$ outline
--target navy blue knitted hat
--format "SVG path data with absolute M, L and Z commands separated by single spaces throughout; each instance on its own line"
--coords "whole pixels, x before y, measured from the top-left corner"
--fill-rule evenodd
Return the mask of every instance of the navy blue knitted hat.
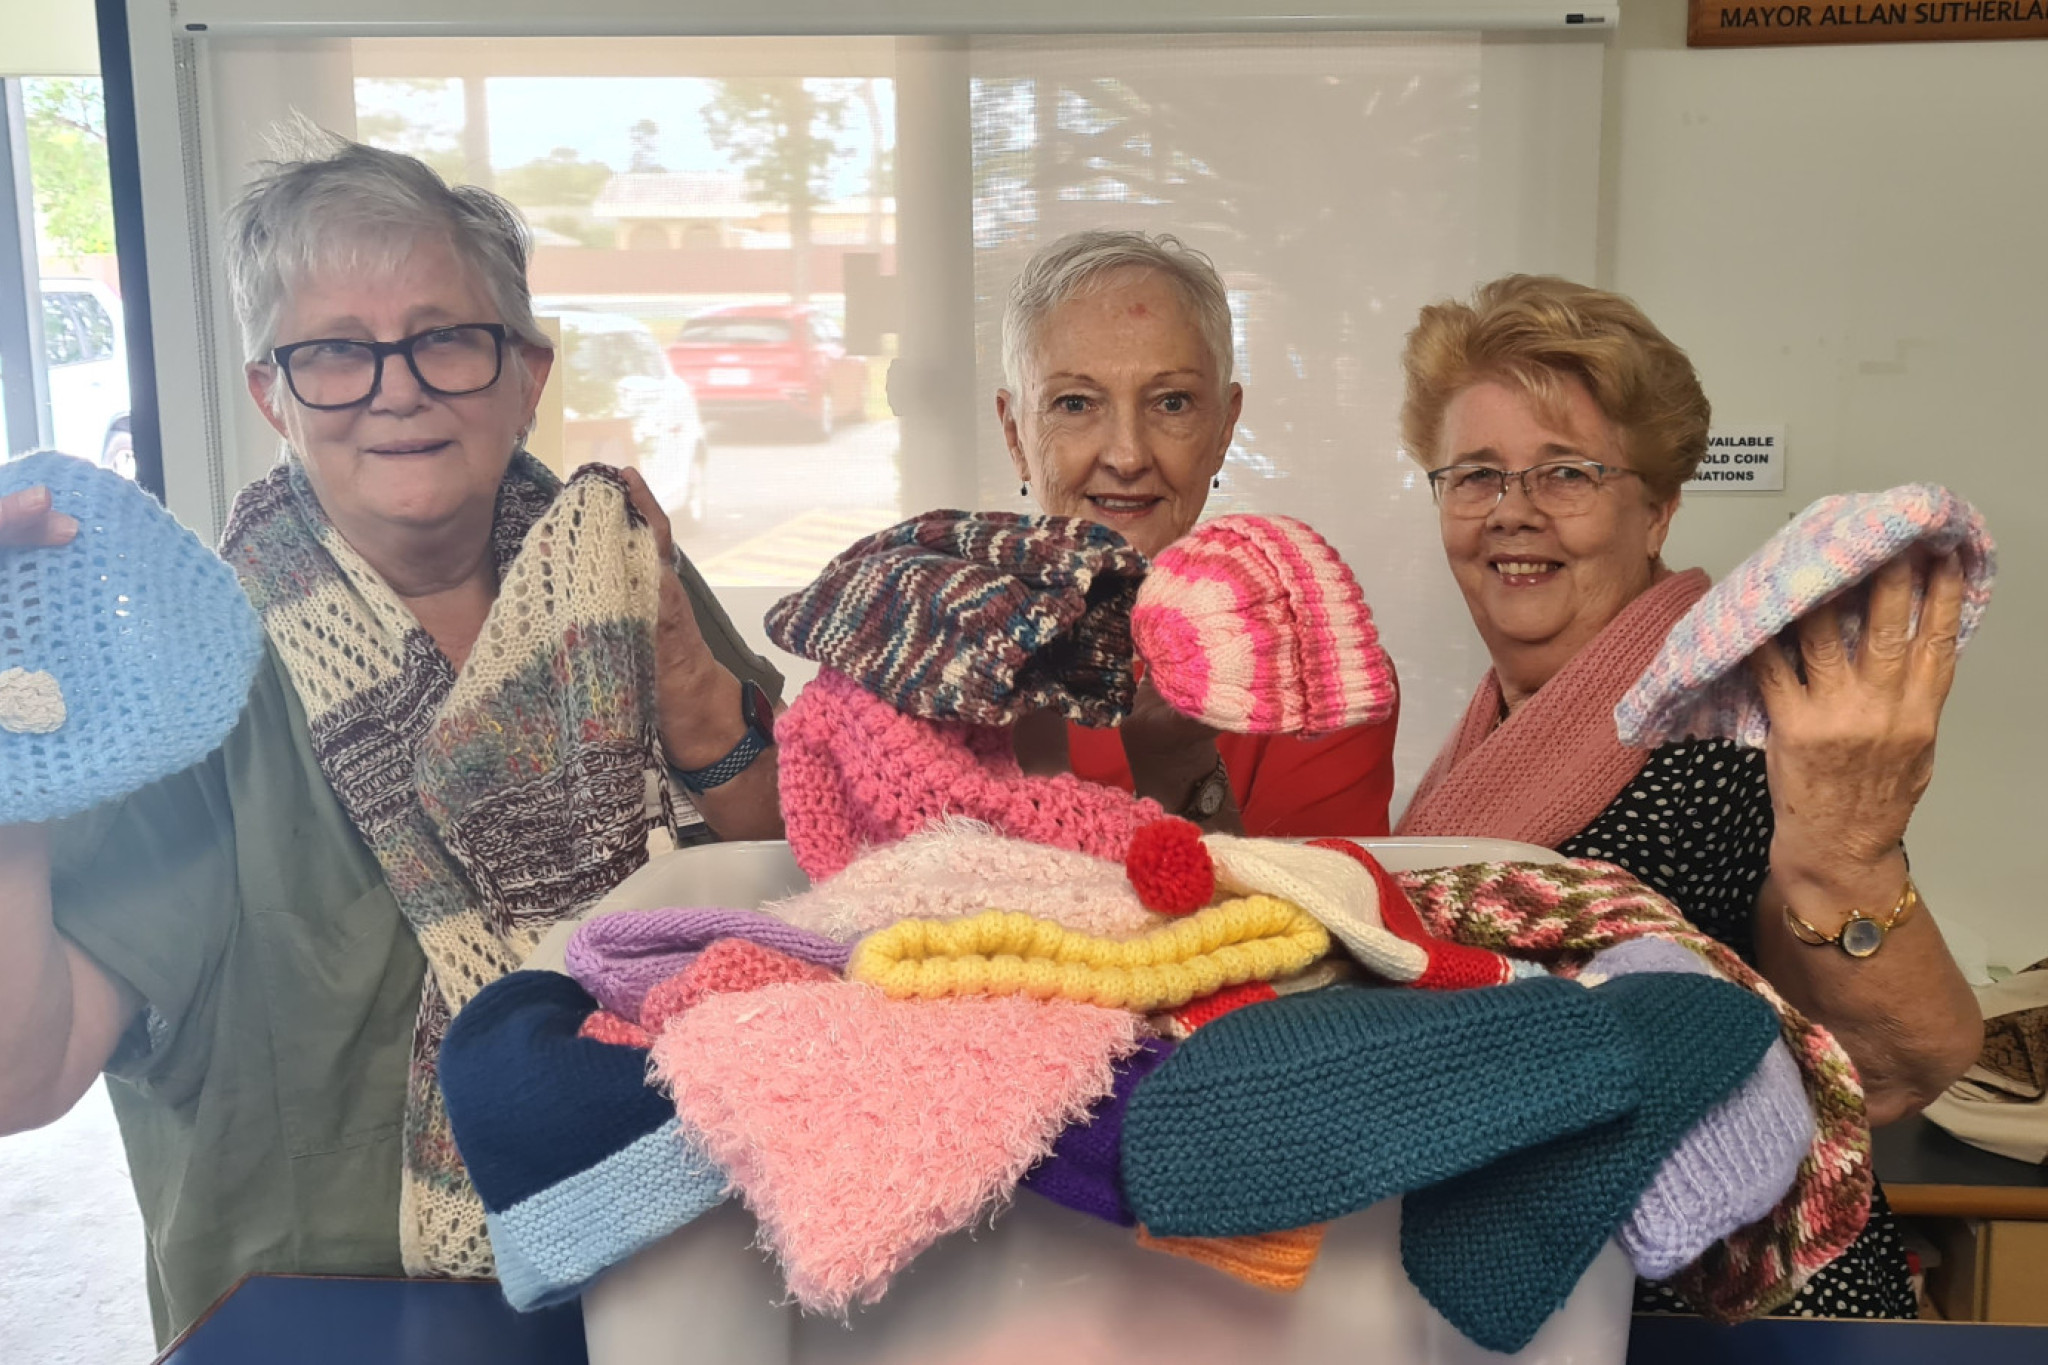
M 1586 993 L 1620 1018 L 1639 1084 L 1640 1103 L 1622 1118 L 1530 1148 L 1404 1198 L 1401 1234 L 1403 1265 L 1423 1297 L 1472 1341 L 1493 1351 L 1519 1351 L 1566 1299 L 1606 1242 L 1628 1218 L 1665 1159 L 1697 1122 L 1749 1076 L 1779 1033 L 1778 1019 L 1765 1000 L 1739 987 L 1710 977 L 1655 972 L 1617 977 Z
M 727 1177 L 682 1134 L 673 1104 L 647 1084 L 647 1051 L 579 1038 L 576 1031 L 597 1004 L 572 978 L 549 971 L 514 972 L 485 987 L 450 1023 L 439 1057 L 439 1077 L 457 1147 L 484 1205 L 501 1287 L 514 1309 L 531 1311 L 576 1297 L 591 1279 L 724 1201 Z
M 126 794 L 201 760 L 222 744 L 242 712 L 263 653 L 262 627 L 232 570 L 146 492 L 127 479 L 72 456 L 45 451 L 0 465 L 0 497 L 38 484 L 51 490 L 53 511 L 76 518 L 79 532 L 69 545 L 0 553 L 0 824 L 39 822 L 70 815 Z
M 1633 1058 L 1615 1014 L 1575 982 L 1546 978 L 1453 993 L 1344 987 L 1252 1004 L 1199 1028 L 1134 1094 L 1125 1120 L 1122 1155 L 1126 1192 L 1137 1217 L 1156 1236 L 1252 1235 L 1327 1221 L 1475 1168 L 1535 1143 L 1615 1119 L 1637 1104 Z

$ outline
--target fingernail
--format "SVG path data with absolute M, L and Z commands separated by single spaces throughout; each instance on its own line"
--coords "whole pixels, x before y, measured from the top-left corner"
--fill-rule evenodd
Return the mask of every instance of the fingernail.
M 75 536 L 80 528 L 80 524 L 77 519 L 67 514 L 58 514 L 50 519 L 50 523 L 57 531 L 68 539 Z

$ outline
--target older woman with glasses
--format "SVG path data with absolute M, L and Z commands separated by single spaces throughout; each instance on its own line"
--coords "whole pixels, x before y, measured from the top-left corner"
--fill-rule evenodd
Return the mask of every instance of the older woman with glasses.
M 1858 909 L 1876 915 L 1913 897 L 1901 840 L 1931 773 L 1935 727 L 1951 678 L 1962 581 L 1955 562 L 1881 570 L 1868 608 L 1872 636 L 1887 632 L 1901 648 L 1844 658 L 1836 622 L 1824 610 L 1800 625 L 1804 670 L 1753 660 L 1771 717 L 1769 747 L 1759 752 L 1722 739 L 1672 743 L 1647 754 L 1619 747 L 1613 709 L 1708 582 L 1699 570 L 1672 572 L 1661 556 L 1684 483 L 1705 454 L 1710 408 L 1690 361 L 1628 299 L 1554 278 L 1514 276 L 1482 286 L 1472 300 L 1427 306 L 1407 342 L 1403 433 L 1409 453 L 1429 470 L 1448 561 L 1493 663 L 1462 722 L 1425 777 L 1398 832 L 1520 838 L 1619 865 L 1666 896 L 1693 922 L 1752 961 L 1790 1002 L 1831 1029 L 1858 1066 L 1874 1124 L 1921 1108 L 1972 1064 L 1981 1042 L 1980 1013 L 1929 912 L 1893 918 L 1879 951 L 1859 957 L 1796 934 L 1794 918 L 1826 937 Z M 1786 1311 L 1830 1316 L 1914 1316 L 1915 1302 L 1893 1220 L 1880 1194 L 1864 1236 L 1813 1280 Z M 1669 1289 L 1652 1288 L 1644 1306 L 1674 1305 Z M 1927 601 L 1912 625 L 1916 592 Z
M 526 231 L 509 205 L 480 189 L 451 188 L 415 159 L 333 139 L 265 171 L 231 211 L 227 259 L 245 345 L 247 390 L 286 446 L 274 471 L 239 496 L 222 549 L 263 619 L 268 652 L 236 730 L 212 758 L 107 808 L 52 826 L 0 830 L 0 1132 L 41 1125 L 63 1114 L 103 1071 L 109 1078 L 148 1232 L 150 1289 L 158 1334 L 169 1338 L 248 1271 L 485 1275 L 494 1268 L 480 1206 L 451 1140 L 434 1066 L 451 1012 L 520 961 L 549 923 L 590 903 L 667 841 L 780 836 L 770 698 L 781 679 L 750 652 L 670 540 L 666 519 L 636 473 L 586 472 L 565 484 L 523 449 L 554 357 L 528 297 Z M 75 531 L 32 489 L 0 508 L 0 547 L 65 543 Z

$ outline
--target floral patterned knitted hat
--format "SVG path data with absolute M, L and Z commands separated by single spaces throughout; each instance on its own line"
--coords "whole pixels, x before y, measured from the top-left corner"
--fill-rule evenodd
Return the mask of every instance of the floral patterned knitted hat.
M 1212 520 L 1160 553 L 1137 596 L 1131 628 L 1153 684 L 1174 708 L 1221 730 L 1238 733 L 1326 733 L 1385 720 L 1394 713 L 1397 691 L 1393 667 L 1381 645 L 1362 591 L 1349 568 L 1322 537 L 1301 521 L 1285 517 L 1231 515 Z

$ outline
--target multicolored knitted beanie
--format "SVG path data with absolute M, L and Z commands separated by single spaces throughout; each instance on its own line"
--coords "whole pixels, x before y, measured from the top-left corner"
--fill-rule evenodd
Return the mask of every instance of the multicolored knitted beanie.
M 503 1291 L 513 1307 L 525 1312 L 574 1298 L 590 1280 L 724 1201 L 727 1178 L 682 1131 L 672 1107 L 646 1084 L 648 1053 L 577 1037 L 579 1027 L 596 1003 L 574 981 L 556 972 L 522 971 L 502 977 L 479 992 L 450 1024 L 441 1047 L 439 1077 L 457 1146 L 484 1205 L 489 1237 Z
M 1821 498 L 1783 528 L 1704 597 L 1678 622 L 1655 660 L 1615 709 L 1615 723 L 1623 744 L 1650 749 L 1675 739 L 1725 737 L 1748 747 L 1763 748 L 1768 734 L 1768 714 L 1744 660 L 1818 605 L 1837 598 L 1846 645 L 1853 653 L 1863 628 L 1864 594 L 1846 592 L 1918 544 L 1937 554 L 1958 553 L 1964 576 L 1964 596 L 1956 649 L 1968 644 L 1988 604 L 1995 575 L 1996 551 L 1979 510 L 1943 487 L 1921 482 L 1871 494 L 1844 494 Z M 1779 641 L 1796 662 L 1797 646 Z
M 1158 803 L 1065 774 L 1027 777 L 1017 763 L 1007 730 L 907 716 L 841 673 L 823 668 L 776 723 L 780 797 L 788 840 L 798 864 L 815 882 L 838 873 L 868 848 L 894 843 L 951 816 L 968 816 L 1008 835 L 1121 862 L 1134 830 L 1165 815 Z
M 194 764 L 221 745 L 241 715 L 265 649 L 258 617 L 231 569 L 133 481 L 70 456 L 44 451 L 0 465 L 0 496 L 38 485 L 49 488 L 52 510 L 78 521 L 76 537 L 64 546 L 10 550 L 0 574 L 0 824 L 35 823 L 75 814 Z
M 1159 554 L 1137 595 L 1130 626 L 1151 682 L 1174 708 L 1217 729 L 1237 733 L 1326 733 L 1389 719 L 1398 703 L 1395 676 L 1356 578 L 1330 545 L 1309 526 L 1290 517 L 1234 514 L 1206 522 Z
M 1051 709 L 1085 725 L 1113 727 L 1127 714 L 1135 694 L 1129 612 L 1146 569 L 1144 556 L 1108 527 L 1069 517 L 943 510 L 930 512 L 858 541 L 833 559 L 810 586 L 777 602 L 765 622 L 775 644 L 854 680 L 909 716 L 1005 726 L 1029 711 Z

